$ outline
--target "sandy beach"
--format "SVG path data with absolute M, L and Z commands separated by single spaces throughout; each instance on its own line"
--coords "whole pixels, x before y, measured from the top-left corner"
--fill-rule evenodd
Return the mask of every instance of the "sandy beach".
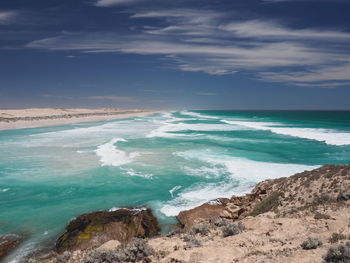
M 111 108 L 91 109 L 76 108 L 72 109 L 37 108 L 31 108 L 29 109 L 0 109 L 0 130 L 20 129 L 25 128 L 30 128 L 61 125 L 84 122 L 91 122 L 124 118 L 149 115 L 157 111 L 135 109 L 127 110 L 115 109 Z

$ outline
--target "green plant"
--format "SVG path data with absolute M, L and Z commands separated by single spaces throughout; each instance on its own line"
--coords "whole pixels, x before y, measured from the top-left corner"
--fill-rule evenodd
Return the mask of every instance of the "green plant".
M 202 245 L 201 241 L 192 235 L 187 234 L 187 235 L 184 236 L 183 239 L 186 243 L 186 244 L 185 248 L 189 248 L 198 247 L 202 246 Z
M 328 263 L 346 263 L 350 262 L 350 242 L 348 242 L 344 245 L 345 244 L 337 245 L 339 246 L 329 248 L 329 249 L 324 259 Z
M 244 226 L 241 222 L 237 223 L 238 224 L 226 222 L 221 228 L 223 236 L 224 237 L 226 237 L 236 235 L 240 233 L 245 229 Z
M 206 224 L 201 224 L 197 225 L 193 227 L 192 228 L 190 232 L 190 233 L 194 235 L 197 234 L 201 234 L 203 236 L 207 236 L 210 231 L 209 226 Z
M 323 219 L 330 219 L 330 216 L 329 215 L 318 212 L 316 212 L 314 216 L 314 219 L 318 220 Z
M 346 239 L 346 235 L 338 233 L 332 233 L 331 237 L 327 240 L 331 243 L 335 243 L 339 241 L 339 240 L 343 240 Z
M 283 193 L 277 191 L 273 192 L 263 200 L 261 202 L 256 205 L 250 214 L 252 216 L 256 216 L 260 214 L 268 212 L 277 207 L 279 203 L 279 197 L 283 195 L 281 194 Z
M 85 256 L 81 263 L 104 263 L 125 262 L 137 262 L 142 260 L 146 260 L 150 255 L 154 254 L 154 250 L 150 247 L 144 239 L 136 238 L 124 247 L 119 247 L 114 250 L 92 250 L 88 253 Z
M 308 239 L 304 241 L 301 245 L 302 248 L 306 250 L 315 249 L 323 245 L 322 244 L 322 243 L 320 239 L 313 237 L 308 237 Z

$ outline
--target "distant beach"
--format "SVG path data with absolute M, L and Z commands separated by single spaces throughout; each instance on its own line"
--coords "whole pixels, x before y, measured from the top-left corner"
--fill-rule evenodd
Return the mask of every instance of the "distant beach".
M 52 126 L 85 122 L 91 122 L 124 118 L 145 116 L 156 112 L 157 111 L 138 109 L 125 110 L 109 108 L 94 109 L 74 108 L 67 109 L 45 108 L 31 108 L 27 109 L 0 109 L 0 130 L 5 130 L 26 128 L 30 128 Z

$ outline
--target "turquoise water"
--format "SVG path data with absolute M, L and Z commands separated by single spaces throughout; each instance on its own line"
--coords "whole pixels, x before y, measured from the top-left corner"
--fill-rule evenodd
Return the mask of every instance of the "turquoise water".
M 350 162 L 350 112 L 275 112 L 261 111 L 257 112 L 207 111 L 181 111 L 160 113 L 151 116 L 94 123 L 77 124 L 54 127 L 0 131 L 0 234 L 11 233 L 23 233 L 28 239 L 7 261 L 15 260 L 35 247 L 52 242 L 63 229 L 69 220 L 80 214 L 101 209 L 110 209 L 125 206 L 151 206 L 166 231 L 169 225 L 175 222 L 174 217 L 179 211 L 191 208 L 218 197 L 227 197 L 248 192 L 257 182 L 269 178 L 276 178 L 315 168 L 326 163 L 338 164 Z

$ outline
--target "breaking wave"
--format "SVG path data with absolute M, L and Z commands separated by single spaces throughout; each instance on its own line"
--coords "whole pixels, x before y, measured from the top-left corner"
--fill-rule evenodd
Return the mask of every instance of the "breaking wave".
M 139 153 L 127 153 L 123 151 L 118 149 L 115 145 L 117 142 L 127 142 L 125 139 L 121 138 L 115 138 L 110 141 L 109 142 L 99 146 L 97 148 L 95 151 L 96 155 L 100 157 L 101 166 L 120 166 L 134 161 L 134 158 L 140 155 Z
M 280 127 L 282 124 L 277 123 L 261 122 L 235 121 L 221 120 L 223 122 L 229 124 L 237 125 L 254 129 L 263 130 L 267 130 L 277 134 L 285 135 L 289 136 L 302 138 L 324 142 L 327 144 L 339 146 L 344 145 L 350 145 L 350 133 L 342 132 L 338 132 L 334 130 L 327 129 L 307 128 L 284 127 Z

